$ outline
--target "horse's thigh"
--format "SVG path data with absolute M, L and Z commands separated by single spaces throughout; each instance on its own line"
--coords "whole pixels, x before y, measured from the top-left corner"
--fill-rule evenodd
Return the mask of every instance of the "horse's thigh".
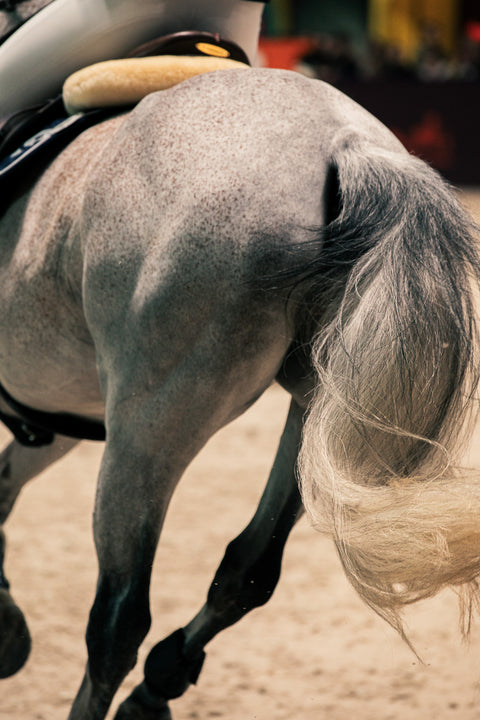
M 27 447 L 20 444 L 17 440 L 13 440 L 0 454 L 0 524 L 6 520 L 20 491 L 25 484 L 73 448 L 78 442 L 77 440 L 56 435 L 51 444 L 43 447 Z

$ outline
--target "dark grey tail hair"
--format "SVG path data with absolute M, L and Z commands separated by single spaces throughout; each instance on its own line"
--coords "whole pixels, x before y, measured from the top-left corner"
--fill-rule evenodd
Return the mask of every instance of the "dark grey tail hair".
M 478 341 L 472 288 L 480 279 L 480 266 L 472 223 L 443 180 L 429 166 L 405 152 L 385 150 L 355 136 L 340 142 L 331 159 L 338 175 L 341 213 L 325 230 L 323 258 L 319 258 L 318 299 L 330 269 L 331 277 L 343 277 L 333 314 L 314 340 L 312 357 L 317 379 L 317 389 L 308 414 L 299 462 L 301 489 L 307 511 L 318 529 L 332 534 L 348 577 L 366 603 L 402 633 L 401 607 L 431 595 L 447 585 L 462 586 L 465 624 L 468 628 L 472 603 L 478 600 L 478 576 L 480 572 L 480 480 L 455 469 L 460 442 L 472 427 L 473 394 L 478 382 Z

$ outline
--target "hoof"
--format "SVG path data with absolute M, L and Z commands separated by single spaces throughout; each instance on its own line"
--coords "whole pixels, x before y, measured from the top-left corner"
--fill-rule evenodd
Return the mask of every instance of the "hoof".
M 143 684 L 140 684 L 133 692 L 119 707 L 114 717 L 114 720 L 137 720 L 140 718 L 143 720 L 172 720 L 172 716 L 169 709 L 167 701 L 155 700 L 146 692 Z
M 14 602 L 8 590 L 0 587 L 0 678 L 7 678 L 19 671 L 27 661 L 31 647 L 31 640 L 29 631 L 24 617 L 22 612 Z

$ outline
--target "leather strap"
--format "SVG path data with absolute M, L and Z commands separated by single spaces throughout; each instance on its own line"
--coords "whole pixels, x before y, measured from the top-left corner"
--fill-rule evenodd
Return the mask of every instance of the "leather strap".
M 56 433 L 73 438 L 100 441 L 104 441 L 106 436 L 105 426 L 102 422 L 84 418 L 66 413 L 53 413 L 36 410 L 16 401 L 0 383 L 0 395 L 13 411 L 14 415 L 0 412 L 0 421 L 4 423 L 22 445 L 33 447 L 51 444 Z

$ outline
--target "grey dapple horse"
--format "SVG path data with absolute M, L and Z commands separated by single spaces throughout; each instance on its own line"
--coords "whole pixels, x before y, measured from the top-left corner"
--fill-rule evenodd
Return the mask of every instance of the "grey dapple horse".
M 466 427 L 476 381 L 476 336 L 471 285 L 479 275 L 479 264 L 468 218 L 437 174 L 406 151 L 388 130 L 361 108 L 329 86 L 284 71 L 242 70 L 203 75 L 162 93 L 151 94 L 132 111 L 86 131 L 56 159 L 30 188 L 27 181 L 0 222 L 0 380 L 17 402 L 37 410 L 106 424 L 106 439 L 93 521 L 100 576 L 87 630 L 88 667 L 70 714 L 71 720 L 103 719 L 150 626 L 149 589 L 151 566 L 168 503 L 185 468 L 213 433 L 247 409 L 275 379 L 291 394 L 291 407 L 270 478 L 256 513 L 244 532 L 229 545 L 202 609 L 194 619 L 150 651 L 143 682 L 117 710 L 116 720 L 169 719 L 168 700 L 181 695 L 200 673 L 206 644 L 219 632 L 270 598 L 279 577 L 283 546 L 304 505 L 316 527 L 332 534 L 349 578 L 366 602 L 402 632 L 401 607 L 448 584 L 463 585 L 473 601 L 480 564 L 479 491 L 475 479 L 453 475 L 453 452 L 461 430 Z M 23 484 L 72 448 L 76 440 L 57 434 L 50 445 L 26 449 L 15 440 L 2 452 L 0 468 L 0 520 L 4 522 Z M 0 577 L 0 671 L 5 677 L 22 667 L 29 652 L 29 632 L 2 573 Z M 2 399 L 1 411 L 12 413 Z

